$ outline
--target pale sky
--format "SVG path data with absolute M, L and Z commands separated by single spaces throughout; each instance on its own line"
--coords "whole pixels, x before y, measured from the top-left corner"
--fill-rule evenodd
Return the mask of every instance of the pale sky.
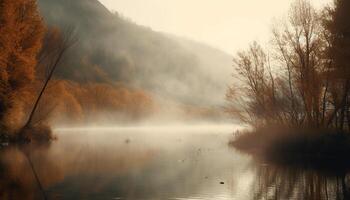
M 232 54 L 239 49 L 245 48 L 251 41 L 256 40 L 263 43 L 268 41 L 273 19 L 283 16 L 288 10 L 293 0 L 99 0 L 109 9 L 118 12 L 138 24 L 148 26 L 154 30 L 173 34 L 195 40 L 196 41 L 203 42 L 226 52 Z M 316 7 L 320 7 L 325 4 L 331 2 L 331 0 L 311 0 Z

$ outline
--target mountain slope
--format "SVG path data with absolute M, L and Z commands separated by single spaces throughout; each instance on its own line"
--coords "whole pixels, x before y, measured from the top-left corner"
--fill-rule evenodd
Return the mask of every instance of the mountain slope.
M 189 105 L 210 106 L 223 105 L 225 91 L 230 79 L 232 57 L 220 51 L 202 44 L 170 35 L 153 31 L 149 28 L 137 25 L 121 17 L 117 13 L 112 13 L 96 0 L 38 0 L 40 10 L 48 25 L 62 27 L 75 26 L 79 41 L 70 52 L 57 73 L 58 77 L 81 82 L 98 82 L 114 84 L 121 82 L 132 87 L 142 88 L 156 96 Z

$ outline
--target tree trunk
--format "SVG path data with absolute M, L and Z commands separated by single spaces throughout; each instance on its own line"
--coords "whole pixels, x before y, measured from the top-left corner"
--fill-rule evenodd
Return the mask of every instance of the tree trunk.
M 334 118 L 339 110 L 341 110 L 342 113 L 344 111 L 344 107 L 348 106 L 347 105 L 347 99 L 349 91 L 350 84 L 350 80 L 347 80 L 345 84 L 344 93 L 342 99 L 342 100 L 339 106 L 334 109 L 334 111 L 328 121 L 327 126 L 328 126 L 333 122 Z
M 51 69 L 49 73 L 39 94 L 31 111 L 28 119 L 24 127 L 24 129 L 30 127 L 28 126 L 32 126 L 31 125 L 33 118 L 38 106 L 41 99 L 47 87 L 47 86 L 53 75 L 55 70 L 57 67 L 65 51 L 65 49 L 62 49 L 59 53 L 56 60 L 55 60 L 54 64 Z

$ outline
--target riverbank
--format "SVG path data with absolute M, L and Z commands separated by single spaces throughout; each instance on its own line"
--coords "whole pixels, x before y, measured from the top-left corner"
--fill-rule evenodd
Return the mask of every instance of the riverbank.
M 23 129 L 20 132 L 12 134 L 2 133 L 0 131 L 0 146 L 7 146 L 11 144 L 21 144 L 34 142 L 37 143 L 48 143 L 58 138 L 53 135 L 52 130 L 49 126 L 45 125 L 38 125 L 36 126 L 30 126 Z
M 291 130 L 280 128 L 270 129 L 262 129 L 258 131 L 242 132 L 237 135 L 229 144 L 229 145 L 242 152 L 250 154 L 256 157 L 267 161 L 281 164 L 313 166 L 331 168 L 339 165 L 350 169 L 350 134 L 343 132 L 324 130 L 301 130 L 295 129 Z

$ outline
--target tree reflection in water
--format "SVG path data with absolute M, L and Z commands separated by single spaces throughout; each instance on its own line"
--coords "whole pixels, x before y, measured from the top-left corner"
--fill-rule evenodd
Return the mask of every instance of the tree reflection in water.
M 114 151 L 104 151 L 107 149 L 97 149 L 89 154 L 78 145 L 74 146 L 70 146 L 66 149 L 56 145 L 49 147 L 50 145 L 36 146 L 13 146 L 0 149 L 0 200 L 14 200 L 21 199 L 29 200 L 46 199 L 46 195 L 50 199 L 63 199 L 63 194 L 56 191 L 52 191 L 52 187 L 56 186 L 64 181 L 69 177 L 75 177 L 82 173 L 85 174 L 109 174 L 111 178 L 103 181 L 89 183 L 89 189 L 94 191 L 105 187 L 110 184 L 115 174 L 122 174 L 129 170 L 132 170 L 143 166 L 152 158 L 153 154 L 151 151 L 134 151 L 130 152 L 124 149 L 118 148 L 115 149 L 118 153 Z
M 254 186 L 255 194 L 253 198 L 257 200 L 264 199 L 293 199 L 316 200 L 324 200 L 337 199 L 341 200 L 350 198 L 349 182 L 350 180 L 349 176 L 346 172 L 341 170 L 335 171 L 328 171 L 292 166 L 261 165 L 256 168 L 256 174 Z
M 201 135 L 201 140 L 198 140 L 198 135 L 180 137 L 182 141 L 177 141 L 179 135 L 168 136 L 164 134 L 142 134 L 138 132 L 133 134 L 101 133 L 93 133 L 71 134 L 61 135 L 60 140 L 50 146 L 30 147 L 9 147 L 0 149 L 0 200 L 23 199 L 27 200 L 44 199 L 27 158 L 29 156 L 43 188 L 49 199 L 111 199 L 115 198 L 134 199 L 216 199 L 237 199 L 241 200 L 260 199 L 330 200 L 337 199 L 350 199 L 350 177 L 347 163 L 340 164 L 334 161 L 329 164 L 337 168 L 321 167 L 321 162 L 317 164 L 318 168 L 309 166 L 299 166 L 295 164 L 274 162 L 274 165 L 262 165 L 255 161 L 251 162 L 250 158 L 236 154 L 223 146 L 226 136 L 216 140 L 217 135 Z M 125 138 L 133 138 L 128 143 Z M 253 167 L 247 167 L 251 163 Z
M 0 199 L 26 199 L 30 200 L 39 199 L 45 199 L 45 195 L 42 190 L 41 186 L 45 188 L 63 179 L 63 175 L 62 171 L 57 166 L 53 164 L 52 159 L 40 159 L 40 166 L 36 170 L 35 166 L 32 167 L 29 159 L 31 159 L 31 153 L 36 154 L 33 158 L 34 160 L 38 160 L 38 158 L 47 158 L 42 154 L 49 146 L 42 146 L 34 148 L 29 146 L 23 147 L 12 147 L 14 146 L 3 149 L 0 150 Z M 43 172 L 38 174 L 38 181 L 35 177 L 36 171 L 32 171 L 37 170 Z M 43 166 L 44 167 L 51 170 L 43 170 Z

